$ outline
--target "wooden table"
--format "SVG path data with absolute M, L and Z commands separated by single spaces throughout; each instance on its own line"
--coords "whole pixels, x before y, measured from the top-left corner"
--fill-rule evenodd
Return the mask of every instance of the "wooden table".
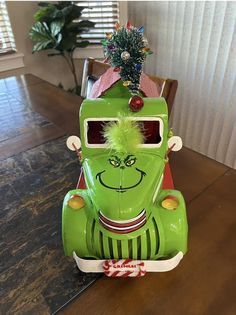
M 1 119 L 0 130 L 1 136 L 6 132 L 5 136 L 0 138 L 0 160 L 4 159 L 13 155 L 19 153 L 48 141 L 59 137 L 65 134 L 78 134 L 79 128 L 78 117 L 80 105 L 82 101 L 81 97 L 68 93 L 63 90 L 58 88 L 43 80 L 30 74 L 8 78 L 0 80 L 0 113 Z M 37 113 L 52 123 L 38 126 L 34 121 L 29 121 L 29 116 L 33 112 Z M 16 134 L 14 125 L 19 125 L 19 121 L 21 126 Z M 12 125 L 13 133 L 9 132 Z M 6 107 L 10 110 L 6 113 Z
M 153 314 L 170 315 L 182 314 L 192 315 L 213 314 L 232 315 L 236 313 L 236 301 L 235 297 L 236 287 L 235 267 L 236 255 L 235 245 L 236 231 L 236 172 L 225 166 L 186 148 L 181 151 L 171 155 L 171 164 L 176 188 L 182 191 L 187 203 L 187 210 L 189 226 L 189 251 L 177 268 L 171 272 L 148 274 L 144 278 L 124 279 L 111 279 L 103 277 L 77 298 L 66 306 L 60 313 L 66 315 L 82 314 L 91 315 L 109 314 L 117 315 L 122 314 L 149 315 Z M 15 152 L 26 149 L 38 142 L 46 141 L 47 137 L 51 138 L 60 136 L 65 133 L 72 134 L 78 131 L 78 122 L 75 118 L 78 114 L 81 99 L 65 92 L 31 75 L 11 80 L 11 93 L 15 98 L 24 99 L 38 112 L 55 124 L 46 132 L 38 131 L 32 134 L 32 138 L 27 137 L 27 132 L 20 134 L 21 146 L 9 138 L 3 147 L 6 156 Z M 10 79 L 6 79 L 4 85 L 7 90 Z M 12 89 L 14 82 L 16 87 Z
M 176 188 L 182 191 L 187 201 L 187 210 L 189 226 L 189 249 L 187 254 L 175 270 L 165 273 L 151 273 L 142 278 L 129 278 L 111 279 L 104 276 L 73 302 L 68 305 L 60 314 L 69 315 L 85 314 L 90 315 L 110 314 L 117 315 L 125 314 L 144 315 L 158 314 L 165 315 L 212 315 L 231 315 L 236 314 L 236 301 L 235 297 L 236 287 L 236 249 L 235 245 L 236 235 L 236 172 L 225 166 L 188 149 L 184 148 L 181 152 L 172 154 L 171 162 Z
M 68 150 L 65 143 L 67 137 L 61 136 L 67 133 L 76 133 L 76 116 L 81 103 L 81 98 L 65 92 L 31 75 L 12 77 L 0 80 L 0 195 L 1 199 L 0 216 L 0 315 L 15 314 L 49 315 L 56 311 L 99 277 L 98 275 L 84 274 L 77 269 L 72 257 L 64 257 L 61 235 L 61 210 L 64 197 L 68 191 L 75 188 L 80 171 L 80 167 L 75 154 Z

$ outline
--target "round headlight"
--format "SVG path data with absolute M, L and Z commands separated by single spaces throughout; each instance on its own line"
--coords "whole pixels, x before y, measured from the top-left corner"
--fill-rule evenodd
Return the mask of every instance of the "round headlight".
M 73 209 L 79 209 L 84 207 L 85 206 L 85 202 L 83 198 L 82 197 L 78 195 L 75 195 L 71 197 L 68 202 L 69 207 Z
M 164 209 L 170 210 L 174 210 L 178 208 L 179 204 L 178 198 L 174 196 L 169 196 L 171 195 L 167 196 L 162 200 L 161 204 Z

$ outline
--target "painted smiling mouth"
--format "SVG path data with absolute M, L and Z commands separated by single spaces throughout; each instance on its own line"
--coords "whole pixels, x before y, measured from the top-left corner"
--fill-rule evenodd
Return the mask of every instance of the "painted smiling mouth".
M 123 186 L 117 187 L 113 187 L 109 186 L 103 182 L 101 174 L 102 175 L 105 171 L 105 170 L 101 172 L 96 175 L 96 179 L 98 179 L 101 184 L 102 185 L 107 188 L 110 189 L 114 190 L 121 193 L 126 192 L 126 190 L 128 190 L 134 188 L 139 185 L 142 181 L 144 176 L 146 176 L 146 173 L 143 171 L 137 168 L 135 168 L 139 173 L 140 171 L 140 177 L 139 181 L 135 184 L 131 186 L 127 187 L 121 187 Z

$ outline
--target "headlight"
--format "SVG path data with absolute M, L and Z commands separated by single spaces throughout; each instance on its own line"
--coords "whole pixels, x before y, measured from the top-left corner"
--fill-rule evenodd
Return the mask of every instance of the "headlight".
M 178 208 L 179 204 L 178 198 L 174 196 L 168 195 L 170 196 L 166 196 L 162 201 L 161 204 L 164 209 L 170 210 L 174 210 Z
M 84 207 L 85 206 L 85 202 L 83 198 L 81 196 L 77 195 L 73 195 L 69 200 L 68 202 L 68 206 L 73 209 L 79 209 Z

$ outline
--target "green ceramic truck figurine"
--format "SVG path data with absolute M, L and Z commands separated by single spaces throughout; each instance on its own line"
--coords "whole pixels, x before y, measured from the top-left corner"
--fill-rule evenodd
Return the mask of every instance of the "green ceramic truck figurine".
M 73 136 L 68 138 L 67 145 L 70 149 L 77 152 L 81 165 L 81 176 L 77 188 L 68 192 L 63 202 L 62 235 L 65 254 L 69 256 L 73 256 L 80 270 L 87 272 L 103 272 L 108 276 L 141 276 L 148 272 L 168 271 L 176 267 L 187 250 L 187 224 L 185 204 L 182 193 L 174 189 L 168 162 L 168 155 L 170 151 L 179 151 L 182 146 L 181 138 L 173 135 L 168 126 L 168 110 L 166 102 L 155 90 L 156 85 L 147 76 L 142 73 L 142 64 L 145 57 L 150 51 L 143 36 L 143 28 L 135 28 L 128 22 L 126 27 L 116 26 L 115 34 L 108 34 L 105 42 L 106 54 L 112 61 L 112 67 L 94 85 L 93 98 L 84 100 L 80 109 L 80 138 Z
M 167 162 L 167 152 L 174 141 L 179 146 L 179 137 L 169 137 L 167 104 L 163 98 L 144 98 L 144 107 L 138 112 L 131 112 L 127 106 L 128 100 L 124 98 L 105 98 L 103 99 L 88 99 L 83 102 L 80 113 L 80 127 L 82 158 L 82 166 L 87 189 L 76 189 L 71 191 L 66 195 L 63 206 L 63 240 L 65 254 L 69 256 L 73 255 L 81 258 L 98 260 L 115 259 L 150 260 L 164 262 L 177 264 L 187 249 L 187 226 L 185 204 L 182 194 L 176 190 L 166 190 L 162 188 L 164 169 Z M 126 142 L 120 150 L 109 148 L 102 133 L 106 126 L 123 131 L 125 127 L 132 129 L 129 133 L 137 131 L 134 127 L 141 126 L 147 132 L 143 125 L 149 126 L 155 130 L 155 141 L 151 140 L 139 145 L 135 151 L 125 150 Z M 132 137 L 127 145 L 132 149 Z M 170 259 L 177 256 L 177 262 Z

